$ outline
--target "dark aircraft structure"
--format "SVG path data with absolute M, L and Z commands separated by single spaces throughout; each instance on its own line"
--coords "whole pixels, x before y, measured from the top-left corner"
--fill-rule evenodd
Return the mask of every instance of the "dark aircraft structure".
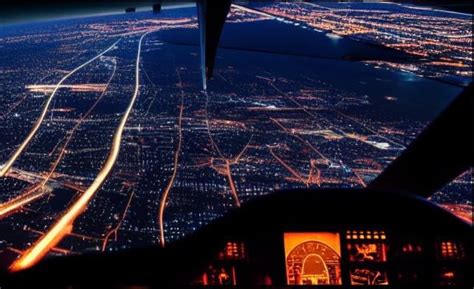
M 197 1 L 198 18 L 200 29 L 201 64 L 201 69 L 203 84 L 203 89 L 207 88 L 206 80 L 212 77 L 214 68 L 216 55 L 220 37 L 226 18 L 231 6 L 231 0 L 227 0 L 217 1 L 213 0 L 209 1 L 205 0 L 203 1 Z
M 240 288 L 256 288 L 263 285 L 272 288 L 291 288 L 295 285 L 324 284 L 331 288 L 344 288 L 375 285 L 390 288 L 430 288 L 450 286 L 473 288 L 473 227 L 425 199 L 473 166 L 473 87 L 471 83 L 417 138 L 390 166 L 365 189 L 330 189 L 283 191 L 246 203 L 242 207 L 191 235 L 164 248 L 140 248 L 108 253 L 89 253 L 78 256 L 47 259 L 29 269 L 13 273 L 4 272 L 0 276 L 3 288 L 187 288 L 197 286 L 236 286 Z M 200 32 L 202 82 L 205 90 L 209 79 L 213 76 L 220 36 L 231 5 L 231 0 L 197 0 L 197 7 Z M 328 247 L 326 243 L 337 243 L 338 253 Z M 139 5 L 154 5 L 155 1 Z

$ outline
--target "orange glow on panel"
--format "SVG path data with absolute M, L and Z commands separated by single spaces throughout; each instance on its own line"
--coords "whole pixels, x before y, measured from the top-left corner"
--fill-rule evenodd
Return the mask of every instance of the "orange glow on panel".
M 340 256 L 341 256 L 340 238 L 339 233 L 317 232 L 315 233 L 284 233 L 284 242 L 287 280 L 287 285 L 342 285 Z
M 243 242 L 227 242 L 224 249 L 218 253 L 218 259 L 223 260 L 241 260 L 245 259 L 245 247 Z

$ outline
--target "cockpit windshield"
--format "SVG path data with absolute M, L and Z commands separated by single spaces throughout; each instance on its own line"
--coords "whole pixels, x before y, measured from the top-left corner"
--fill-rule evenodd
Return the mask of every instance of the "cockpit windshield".
M 363 188 L 379 175 L 472 80 L 472 15 L 413 5 L 390 3 L 259 3 L 233 3 L 222 34 L 213 77 L 203 90 L 200 67 L 199 34 L 196 7 L 190 4 L 166 7 L 159 13 L 148 11 L 18 23 L 0 24 L 0 267 L 24 268 L 47 256 L 77 254 L 89 251 L 114 251 L 136 247 L 164 245 L 184 237 L 249 200 L 279 190 L 298 188 Z M 472 220 L 472 172 L 468 172 L 431 198 L 459 216 Z

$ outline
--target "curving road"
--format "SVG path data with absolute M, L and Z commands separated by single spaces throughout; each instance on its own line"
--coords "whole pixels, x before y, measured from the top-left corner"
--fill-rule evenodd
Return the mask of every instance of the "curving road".
M 160 200 L 158 220 L 159 224 L 160 234 L 160 243 L 162 247 L 165 247 L 164 224 L 164 212 L 167 202 L 170 191 L 174 184 L 177 174 L 179 163 L 179 159 L 181 151 L 183 135 L 182 130 L 182 123 L 184 107 L 184 92 L 182 88 L 183 86 L 181 80 L 180 74 L 178 70 L 176 70 L 178 76 L 179 82 L 181 89 L 181 102 L 179 115 L 178 120 L 178 144 L 175 152 L 174 159 L 173 173 L 166 187 L 161 196 Z
M 0 177 L 4 177 L 8 172 L 16 160 L 27 146 L 38 130 L 39 129 L 48 110 L 52 100 L 59 89 L 62 83 L 76 72 L 82 68 L 86 66 L 100 57 L 115 47 L 120 40 L 118 40 L 104 51 L 77 67 L 64 76 L 56 85 L 53 91 L 47 100 L 45 105 L 39 117 L 36 121 L 32 129 L 25 139 L 15 151 L 1 169 L 0 172 Z
M 114 135 L 109 155 L 100 171 L 90 186 L 72 206 L 68 208 L 65 214 L 36 242 L 30 248 L 25 251 L 23 255 L 12 264 L 9 269 L 11 271 L 16 271 L 28 268 L 40 261 L 49 251 L 61 241 L 63 237 L 72 231 L 73 227 L 73 223 L 78 216 L 87 209 L 89 202 L 96 192 L 101 186 L 111 171 L 117 159 L 120 149 L 120 145 L 124 128 L 137 97 L 139 90 L 139 86 L 140 58 L 142 42 L 145 36 L 154 30 L 147 32 L 140 37 L 137 54 L 135 68 L 135 87 L 133 95 L 129 104 L 125 112 L 122 117 Z

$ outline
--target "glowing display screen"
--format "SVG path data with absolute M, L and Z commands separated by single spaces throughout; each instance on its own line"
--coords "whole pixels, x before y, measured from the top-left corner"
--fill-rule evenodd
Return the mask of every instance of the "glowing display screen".
M 364 268 L 356 268 L 352 269 L 350 273 L 351 285 L 389 285 L 386 272 L 382 269 Z
M 340 237 L 338 233 L 316 232 L 314 233 L 284 233 L 284 242 L 287 280 L 287 285 L 342 285 L 341 274 L 341 258 Z
M 367 261 L 374 262 L 386 262 L 386 245 L 382 243 L 363 243 L 361 244 L 347 244 L 349 255 L 349 260 L 352 262 L 363 262 Z

